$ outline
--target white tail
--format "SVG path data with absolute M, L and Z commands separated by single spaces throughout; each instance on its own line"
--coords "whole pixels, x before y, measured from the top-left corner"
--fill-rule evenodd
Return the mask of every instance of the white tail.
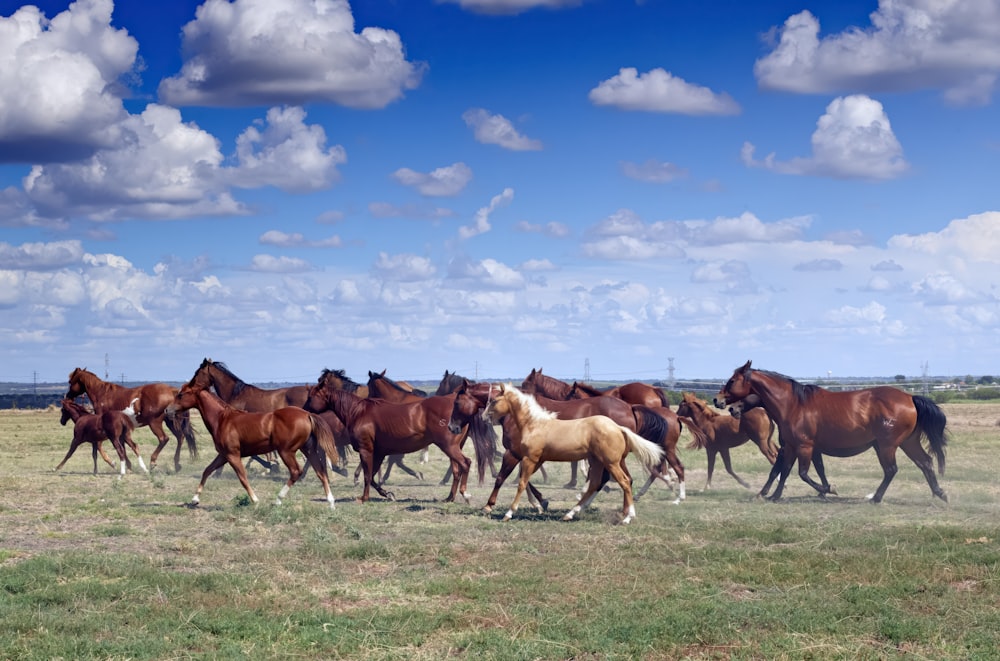
M 648 468 L 654 468 L 658 467 L 663 458 L 664 452 L 660 446 L 644 438 L 624 427 L 621 427 L 629 446 L 630 450 L 635 453 L 638 459 Z

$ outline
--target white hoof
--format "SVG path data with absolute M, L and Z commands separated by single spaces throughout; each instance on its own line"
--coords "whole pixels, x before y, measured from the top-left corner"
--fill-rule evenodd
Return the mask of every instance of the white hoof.
M 506 514 L 505 515 L 504 514 L 503 521 L 507 521 L 511 519 L 513 515 L 513 510 L 508 510 Z

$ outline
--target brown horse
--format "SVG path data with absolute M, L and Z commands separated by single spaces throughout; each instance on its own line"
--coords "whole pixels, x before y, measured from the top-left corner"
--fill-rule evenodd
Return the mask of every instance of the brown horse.
M 386 456 L 418 451 L 432 444 L 440 448 L 451 461 L 453 481 L 450 493 L 446 501 L 453 502 L 456 494 L 460 492 L 468 503 L 470 499 L 466 487 L 471 461 L 461 453 L 461 445 L 468 433 L 467 424 L 457 433 L 451 432 L 447 427 L 452 412 L 454 396 L 435 396 L 408 403 L 393 403 L 380 399 L 361 398 L 347 391 L 334 388 L 321 376 L 318 383 L 310 389 L 307 408 L 314 411 L 331 410 L 340 418 L 351 435 L 352 443 L 364 468 L 365 483 L 361 503 L 369 500 L 372 485 L 385 498 L 392 500 L 394 496 L 373 480 L 373 475 L 377 475 Z
M 150 468 L 155 467 L 159 454 L 169 441 L 163 429 L 164 422 L 178 441 L 174 461 L 175 472 L 179 472 L 181 468 L 180 457 L 182 442 L 186 440 L 190 456 L 197 457 L 196 439 L 187 414 L 172 416 L 166 414 L 166 409 L 173 401 L 176 389 L 164 383 L 152 383 L 130 388 L 102 380 L 91 372 L 83 368 L 76 368 L 69 374 L 69 387 L 65 398 L 72 400 L 86 393 L 94 406 L 95 413 L 102 414 L 105 410 L 122 411 L 131 405 L 134 399 L 138 399 L 135 409 L 136 427 L 148 426 L 158 440 L 158 445 L 150 457 Z
M 197 408 L 214 441 L 217 455 L 205 469 L 191 503 L 194 507 L 200 503 L 200 495 L 209 475 L 227 463 L 233 468 L 252 502 L 256 504 L 258 499 L 248 480 L 241 458 L 275 451 L 289 470 L 290 477 L 277 496 L 278 505 L 303 474 L 295 455 L 301 448 L 322 483 L 327 502 L 334 508 L 335 501 L 330 489 L 324 453 L 329 457 L 337 456 L 333 436 L 327 424 L 317 415 L 294 406 L 284 407 L 268 413 L 251 413 L 234 409 L 207 389 L 189 383 L 181 388 L 168 408 L 171 413 Z
M 621 400 L 628 404 L 645 408 L 648 414 L 658 414 L 666 420 L 669 431 L 659 440 L 665 452 L 663 463 L 655 473 L 651 473 L 645 485 L 637 491 L 637 497 L 641 497 L 658 477 L 673 489 L 675 487 L 668 478 L 668 465 L 678 477 L 677 496 L 673 504 L 679 504 L 686 498 L 685 477 L 684 467 L 676 451 L 676 447 L 681 431 L 681 421 L 671 409 L 663 391 L 647 384 L 635 382 L 605 392 L 578 382 L 570 384 L 543 374 L 541 369 L 533 370 L 521 385 L 524 392 L 540 394 L 552 399 L 573 401 L 604 397 Z M 574 463 L 571 467 L 571 480 L 566 486 L 573 487 L 577 481 L 578 466 Z M 697 436 L 700 432 L 692 429 L 692 434 Z
M 309 386 L 305 385 L 271 389 L 263 389 L 245 382 L 233 373 L 226 364 L 206 357 L 189 382 L 193 385 L 202 388 L 212 388 L 222 400 L 237 410 L 258 413 L 271 412 L 287 406 L 303 407 L 308 394 Z M 333 432 L 341 464 L 346 465 L 345 447 L 349 442 L 342 424 L 334 415 L 328 413 L 321 415 Z M 269 457 L 271 462 L 255 455 L 250 458 L 271 470 L 277 458 Z M 333 467 L 337 472 L 346 475 L 346 471 L 339 467 Z
M 716 396 L 715 405 L 720 408 L 731 405 L 735 414 L 740 412 L 739 402 L 751 395 L 758 395 L 761 404 L 778 427 L 780 440 L 798 461 L 800 477 L 818 491 L 823 492 L 823 487 L 808 476 L 808 466 L 815 450 L 831 456 L 853 456 L 874 447 L 884 473 L 883 480 L 869 498 L 874 503 L 880 503 L 897 470 L 896 451 L 900 448 L 920 468 L 933 494 L 947 502 L 947 496 L 940 487 L 934 474 L 932 458 L 920 443 L 925 436 L 938 462 L 938 471 L 943 474 L 945 464 L 946 416 L 936 404 L 927 397 L 912 395 L 893 387 L 883 386 L 844 392 L 832 392 L 814 385 L 805 385 L 779 373 L 751 369 L 751 360 L 738 368 Z M 786 461 L 773 500 L 780 497 L 791 463 Z
M 369 379 L 366 387 L 369 398 L 378 398 L 395 403 L 419 401 L 427 396 L 424 391 L 415 389 L 408 384 L 404 387 L 404 382 L 397 382 L 385 376 L 386 369 L 379 373 L 368 371 Z M 404 454 L 395 454 L 387 456 L 384 472 L 378 482 L 384 485 L 388 479 L 394 466 L 398 466 L 403 471 L 419 480 L 424 480 L 423 473 L 412 469 L 404 463 Z M 440 484 L 445 485 L 451 477 L 451 471 L 449 467 Z M 354 479 L 357 486 L 359 475 L 362 471 L 362 467 L 360 463 L 355 472 Z M 427 463 L 427 448 L 422 451 L 421 463 Z
M 636 515 L 631 486 L 631 479 L 625 466 L 625 459 L 629 452 L 634 452 L 641 462 L 652 471 L 660 461 L 662 452 L 660 447 L 602 415 L 562 420 L 554 413 L 546 410 L 532 397 L 511 386 L 500 386 L 499 396 L 491 400 L 486 410 L 487 417 L 496 422 L 505 417 L 513 421 L 519 432 L 514 452 L 521 457 L 521 474 L 516 494 L 508 511 L 503 517 L 505 521 L 512 518 L 532 473 L 542 461 L 574 461 L 587 460 L 589 465 L 588 484 L 578 503 L 565 515 L 564 520 L 570 520 L 583 508 L 588 507 L 603 483 L 602 475 L 605 470 L 613 477 L 623 491 L 622 523 L 628 524 Z
M 721 455 L 726 470 L 743 488 L 750 488 L 749 484 L 735 473 L 731 464 L 730 450 L 752 440 L 772 466 L 778 456 L 778 449 L 771 439 L 775 426 L 762 408 L 756 408 L 744 411 L 739 417 L 721 414 L 691 392 L 685 392 L 677 410 L 677 415 L 688 417 L 702 430 L 703 436 L 694 440 L 688 447 L 706 449 L 708 464 L 705 490 L 711 489 L 711 483 L 717 454 Z
M 367 398 L 369 394 L 368 386 L 357 383 L 347 376 L 344 370 L 338 370 L 324 369 L 321 373 L 318 381 L 318 385 L 325 386 L 331 389 L 344 390 L 362 398 Z
M 111 440 L 120 459 L 121 475 L 125 475 L 126 469 L 131 469 L 131 464 L 124 449 L 125 445 L 130 447 L 138 459 L 143 470 L 148 473 L 137 446 L 131 438 L 131 434 L 134 424 L 126 413 L 119 411 L 106 411 L 102 414 L 98 415 L 71 399 L 63 399 L 61 403 L 61 415 L 60 424 L 65 426 L 69 420 L 74 420 L 74 433 L 69 450 L 63 459 L 54 470 L 58 471 L 63 467 L 79 446 L 84 443 L 92 443 L 93 473 L 97 474 L 97 459 L 98 453 L 109 466 L 117 468 L 102 448 L 103 440 Z

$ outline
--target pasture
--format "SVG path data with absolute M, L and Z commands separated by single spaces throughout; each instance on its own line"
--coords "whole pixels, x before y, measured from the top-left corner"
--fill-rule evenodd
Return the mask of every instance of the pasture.
M 278 507 L 272 504 L 285 479 L 285 470 L 268 476 L 251 467 L 250 480 L 262 501 L 253 507 L 231 469 L 209 480 L 197 509 L 186 507 L 214 450 L 197 413 L 192 415 L 202 456 L 191 460 L 184 449 L 179 474 L 163 459 L 151 476 L 130 473 L 122 480 L 105 464 L 94 477 L 88 447 L 82 447 L 59 473 L 52 471 L 69 446 L 73 428 L 59 426 L 59 411 L 0 411 L 0 659 L 94 658 L 99 659 L 269 658 L 439 659 L 444 657 L 494 659 L 988 659 L 1000 648 L 1000 402 L 945 404 L 950 442 L 942 484 L 950 503 L 933 498 L 920 471 L 900 452 L 898 474 L 878 507 L 864 501 L 883 477 L 873 452 L 825 462 L 838 496 L 821 499 L 793 473 L 780 503 L 754 500 L 770 466 L 750 443 L 732 451 L 734 467 L 755 489 L 748 492 L 717 467 L 712 491 L 704 492 L 705 451 L 686 449 L 690 434 L 681 437 L 681 458 L 688 471 L 686 502 L 674 507 L 670 491 L 658 483 L 637 504 L 638 518 L 628 526 L 618 526 L 621 492 L 602 493 L 574 522 L 561 521 L 578 492 L 563 488 L 569 467 L 549 463 L 547 484 L 534 479 L 552 505 L 542 516 L 524 504 L 512 522 L 501 522 L 517 483 L 509 479 L 491 516 L 480 512 L 493 482 L 469 482 L 474 505 L 443 502 L 449 487 L 437 485 L 449 462 L 435 449 L 420 481 L 395 470 L 387 487 L 399 500 L 353 501 L 362 492 L 349 477 L 331 475 L 336 510 L 330 510 L 312 470 Z M 144 427 L 133 434 L 145 458 L 156 445 Z M 646 477 L 632 461 L 636 482 Z

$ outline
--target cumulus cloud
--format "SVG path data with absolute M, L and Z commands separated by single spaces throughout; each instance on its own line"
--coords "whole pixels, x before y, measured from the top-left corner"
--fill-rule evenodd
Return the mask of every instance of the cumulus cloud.
M 427 280 L 433 277 L 437 270 L 430 259 L 411 254 L 390 255 L 381 251 L 373 267 L 374 274 L 384 281 L 397 282 L 415 282 Z
M 932 88 L 943 89 L 950 102 L 986 104 L 992 94 L 1000 68 L 1000 5 L 976 0 L 957 0 L 946 2 L 928 2 L 924 0 L 880 0 L 878 9 L 870 14 L 871 25 L 860 28 L 852 26 L 841 32 L 819 38 L 820 22 L 811 12 L 803 11 L 788 18 L 778 32 L 779 40 L 774 50 L 755 63 L 754 71 L 760 87 L 802 93 L 834 93 L 854 90 L 872 93 Z
M 828 311 L 825 316 L 827 321 L 837 325 L 852 326 L 860 324 L 882 324 L 886 319 L 886 307 L 878 302 L 873 301 L 862 307 L 858 307 L 846 305 L 836 309 Z
M 294 193 L 326 188 L 339 177 L 335 167 L 345 160 L 340 146 L 324 149 L 325 135 L 321 127 L 304 125 L 304 113 L 298 108 L 270 109 L 265 120 L 243 132 L 238 141 L 238 163 L 227 167 L 217 139 L 195 124 L 183 122 L 178 109 L 150 103 L 141 114 L 128 116 L 119 126 L 126 137 L 117 147 L 100 150 L 81 162 L 34 166 L 24 181 L 24 193 L 39 216 L 57 221 L 72 217 L 86 217 L 96 221 L 112 221 L 132 218 L 163 219 L 246 214 L 250 211 L 231 196 L 230 186 L 252 188 L 271 185 Z
M 268 109 L 266 120 L 249 127 L 237 138 L 237 151 L 238 167 L 230 170 L 232 185 L 247 188 L 254 188 L 271 185 L 289 192 L 300 193 L 322 190 L 339 180 L 338 166 L 346 162 L 346 152 L 340 145 L 326 148 L 326 133 L 320 125 L 305 125 L 305 111 L 300 107 L 275 108 Z
M 590 102 L 600 106 L 612 106 L 624 110 L 687 114 L 692 115 L 734 115 L 740 112 L 740 106 L 726 93 L 716 94 L 707 87 L 691 84 L 661 68 L 657 68 L 640 75 L 636 68 L 627 67 L 620 69 L 616 76 L 602 82 L 589 93 Z
M 459 238 L 466 239 L 488 232 L 491 228 L 489 218 L 496 209 L 509 205 L 513 198 L 515 192 L 510 188 L 506 188 L 502 193 L 494 196 L 488 206 L 480 208 L 475 214 L 474 221 L 472 225 L 463 226 L 459 228 Z
M 526 233 L 536 233 L 545 235 L 554 238 L 564 238 L 569 236 L 572 232 L 569 226 L 564 223 L 553 221 L 543 224 L 537 224 L 526 221 L 518 221 L 514 227 L 515 231 Z
M 393 178 L 401 184 L 417 189 L 421 195 L 432 197 L 445 196 L 454 196 L 461 192 L 472 179 L 473 175 L 471 168 L 461 161 L 451 165 L 438 168 L 428 173 L 422 173 L 406 168 L 402 168 L 393 173 Z
M 745 212 L 738 217 L 719 217 L 712 220 L 700 220 L 684 221 L 680 224 L 686 241 L 693 245 L 718 245 L 751 242 L 785 242 L 797 240 L 803 237 L 805 231 L 811 224 L 811 217 L 797 217 L 770 222 L 764 222 L 751 212 Z
M 411 203 L 400 205 L 376 201 L 368 204 L 368 211 L 374 218 L 408 218 L 437 220 L 454 216 L 456 214 L 451 209 Z
M 841 261 L 834 259 L 817 259 L 798 263 L 793 266 L 793 271 L 804 272 L 808 272 L 839 271 L 845 267 Z
M 314 269 L 306 260 L 284 256 L 276 256 L 265 254 L 257 254 L 250 260 L 249 270 L 258 272 L 271 273 L 296 273 L 310 271 Z
M 264 245 L 270 245 L 280 247 L 297 247 L 320 248 L 339 247 L 343 244 L 339 236 L 334 235 L 326 239 L 314 240 L 307 240 L 302 233 L 286 233 L 279 230 L 270 230 L 260 236 L 259 242 Z
M 79 0 L 49 21 L 36 6 L 25 5 L 8 17 L 0 16 L 0 162 L 44 163 L 68 161 L 86 157 L 96 150 L 113 144 L 119 139 L 118 124 L 127 115 L 121 100 L 124 91 L 119 81 L 134 71 L 138 44 L 125 30 L 110 27 L 113 0 Z
M 462 281 L 466 285 L 477 289 L 500 290 L 513 290 L 522 289 L 525 285 L 525 280 L 522 274 L 516 270 L 496 260 L 488 258 L 480 261 L 473 261 L 466 259 L 456 259 L 449 265 L 448 278 Z
M 485 144 L 495 144 L 512 151 L 536 151 L 542 149 L 542 143 L 538 140 L 529 138 L 519 133 L 507 118 L 499 114 L 492 114 L 483 108 L 472 108 L 463 113 L 462 118 L 469 127 L 473 129 L 475 139 L 479 142 Z
M 623 173 L 629 178 L 648 183 L 668 183 L 688 176 L 688 170 L 672 163 L 656 161 L 652 158 L 640 164 L 626 161 L 619 163 Z
M 892 130 L 890 123 L 881 103 L 864 95 L 854 95 L 835 99 L 827 106 L 825 114 L 819 119 L 811 140 L 813 152 L 812 157 L 800 157 L 780 162 L 772 152 L 763 160 L 754 159 L 755 147 L 750 142 L 744 143 L 741 153 L 742 161 L 749 167 L 759 167 L 784 174 L 826 176 L 842 179 L 860 178 L 877 180 L 892 179 L 906 172 L 909 166 L 903 157 L 903 150 Z
M 382 108 L 418 86 L 427 65 L 407 62 L 399 34 L 390 30 L 370 26 L 355 33 L 354 20 L 348 0 L 234 0 L 208 0 L 197 9 L 196 18 L 183 27 L 183 65 L 179 74 L 161 81 L 158 94 L 163 101 L 174 105 L 233 106 L 271 104 L 303 104 L 309 102 L 330 102 L 361 109 Z
M 583 0 L 437 0 L 437 2 L 447 4 L 457 4 L 462 8 L 471 12 L 492 15 L 515 15 L 536 8 L 541 8 L 553 10 L 580 6 Z
M 69 240 L 47 243 L 24 243 L 17 247 L 4 242 L 0 242 L 0 269 L 46 270 L 62 268 L 80 262 L 84 254 L 82 243 L 77 240 Z
M 942 231 L 915 235 L 897 235 L 890 238 L 888 244 L 890 248 L 906 251 L 916 251 L 930 255 L 955 255 L 965 259 L 987 262 L 1000 263 L 1000 212 L 992 211 L 951 221 Z

